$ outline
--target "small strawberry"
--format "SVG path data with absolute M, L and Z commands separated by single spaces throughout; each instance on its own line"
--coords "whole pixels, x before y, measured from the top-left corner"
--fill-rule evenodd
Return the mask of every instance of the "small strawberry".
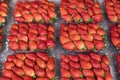
M 69 64 L 70 66 L 76 69 L 80 69 L 80 64 L 76 62 L 72 61 L 70 61 Z
M 82 72 L 78 69 L 71 68 L 70 71 L 71 74 L 73 78 L 77 78 L 81 77 L 82 79 L 83 75 Z
M 8 70 L 9 70 L 13 69 L 11 68 L 14 67 L 14 63 L 12 62 L 6 61 L 4 64 L 4 68 Z
M 110 20 L 110 21 L 115 23 L 118 22 L 118 17 L 115 15 L 108 15 L 108 17 Z
M 101 60 L 101 56 L 99 54 L 95 53 L 90 53 L 90 56 L 91 58 L 100 62 Z
M 20 59 L 14 59 L 13 61 L 16 66 L 18 67 L 22 67 L 23 64 L 24 66 L 24 61 Z
M 26 22 L 33 22 L 34 19 L 32 14 L 28 13 L 26 14 L 24 14 L 24 19 L 25 17 Z
M 37 52 L 37 56 L 43 60 L 47 62 L 49 58 L 49 55 L 46 53 L 41 52 Z
M 25 57 L 31 60 L 34 61 L 36 60 L 35 54 L 33 53 L 28 53 L 24 55 L 27 56 Z
M 85 44 L 88 50 L 94 50 L 95 48 L 93 42 L 89 41 L 85 41 Z
M 31 67 L 33 67 L 35 63 L 31 60 L 29 59 L 25 59 L 25 64 Z
M 47 68 L 50 70 L 54 70 L 55 66 L 54 58 L 52 57 L 50 57 L 47 63 Z
M 15 35 L 19 33 L 18 30 L 14 29 L 10 29 L 10 34 L 12 35 L 14 35 L 17 36 Z
M 97 34 L 93 34 L 94 39 L 99 40 L 103 40 L 102 36 Z
M 61 57 L 62 61 L 66 62 L 67 64 L 70 60 L 65 54 L 61 54 Z
M 0 80 L 10 80 L 10 78 L 2 77 L 0 77 Z
M 47 66 L 45 62 L 46 61 L 41 60 L 43 59 L 37 58 L 36 60 L 37 64 L 40 68 L 45 69 Z
M 90 26 L 88 26 L 88 33 L 91 34 L 95 34 L 96 32 L 96 30 Z
M 37 48 L 37 43 L 34 41 L 29 41 L 29 49 L 32 51 L 37 50 L 38 46 Z
M 21 17 L 22 15 L 20 10 L 14 10 L 14 17 Z
M 18 40 L 17 36 L 13 35 L 9 35 L 8 38 L 9 41 L 13 41 L 18 42 Z
M 86 61 L 81 60 L 80 63 L 82 68 L 85 69 L 91 69 L 92 67 L 91 63 Z
M 40 68 L 39 66 L 35 65 L 34 67 L 36 76 L 39 77 L 45 77 L 45 73 L 44 69 Z
M 60 62 L 61 68 L 65 68 L 63 69 L 69 70 L 70 68 L 69 64 L 65 63 L 67 62 L 62 61 Z
M 109 65 L 106 64 L 102 62 L 101 64 L 102 68 L 103 70 L 104 68 L 104 70 L 109 72 L 110 70 Z
M 13 55 L 8 55 L 6 59 L 6 60 L 11 62 L 15 59 L 17 58 Z
M 17 34 L 18 39 L 26 42 L 28 41 L 28 39 L 27 35 L 22 34 L 18 33 L 20 34 Z
M 37 46 L 38 44 L 38 49 L 41 50 L 46 50 L 47 46 L 45 41 L 39 40 Z
M 115 37 L 111 37 L 111 39 L 114 45 L 116 46 L 120 43 L 119 38 Z
M 2 76 L 9 78 L 13 78 L 12 77 L 13 72 L 11 70 L 3 69 L 2 72 Z
M 18 42 L 10 41 L 9 44 L 10 49 L 14 50 L 18 50 L 19 49 L 19 45 Z
M 86 54 L 78 54 L 79 58 L 83 60 L 88 61 L 90 60 L 90 56 Z
M 60 35 L 65 37 L 69 37 L 69 34 L 64 30 L 60 30 Z
M 80 35 L 76 34 L 72 34 L 74 35 L 70 35 L 70 39 L 73 41 L 78 40 L 80 40 Z
M 69 71 L 65 69 L 61 68 L 60 72 L 61 70 L 61 77 L 68 78 L 70 78 L 72 76 L 70 72 L 71 71 Z
M 72 21 L 72 17 L 70 15 L 66 14 L 65 14 L 63 15 L 62 16 L 62 17 L 65 21 L 70 22 Z
M 83 20 L 88 23 L 88 22 L 92 22 L 92 19 L 88 13 L 81 13 Z
M 106 75 L 105 80 L 112 80 L 112 76 L 111 76 L 110 72 L 106 72 Z
M 46 76 L 50 79 L 54 79 L 55 78 L 55 74 L 54 71 L 52 71 L 48 69 L 46 69 Z
M 33 16 L 35 21 L 38 22 L 42 22 L 43 18 L 42 17 L 39 13 L 34 13 Z
M 99 76 L 104 77 L 105 75 L 105 73 L 103 69 L 93 69 L 94 74 L 97 76 Z
M 86 31 L 86 30 L 78 28 L 80 29 L 77 30 L 80 35 L 84 35 L 89 33 Z
M 55 47 L 55 43 L 52 39 L 48 38 L 46 42 L 46 45 L 48 49 L 50 49 Z
M 39 36 L 36 38 L 40 41 L 46 41 L 47 40 L 47 36 Z
M 34 80 L 32 77 L 25 75 L 23 80 Z
M 78 14 L 74 14 L 73 19 L 75 23 L 83 22 L 83 21 L 80 15 Z
M 85 69 L 87 70 L 83 69 L 82 71 L 84 76 L 87 77 L 94 77 L 94 72 L 93 74 L 92 70 L 89 70 Z
M 80 50 L 86 50 L 86 49 L 85 45 L 83 41 L 81 41 L 77 40 L 79 41 L 74 41 L 74 43 L 77 49 Z M 69 45 L 68 44 L 68 46 L 69 46 Z
M 75 55 L 70 54 L 69 56 L 68 54 L 68 58 L 72 61 L 77 62 L 79 61 L 79 57 Z
M 66 44 L 64 43 L 70 42 L 70 39 L 66 37 L 62 36 L 60 36 L 60 40 L 61 44 Z
M 77 34 L 78 34 L 78 31 L 75 29 L 69 28 L 68 31 L 70 35 Z
M 27 50 L 28 48 L 28 43 L 24 41 L 19 41 L 19 44 L 20 50 Z
M 24 76 L 24 72 L 21 68 L 15 67 L 13 67 L 12 70 L 13 72 L 17 74 L 17 75 L 21 77 Z
M 99 61 L 98 63 L 98 61 L 94 59 L 90 59 L 90 61 L 92 65 L 93 68 L 101 68 L 101 65 Z
M 43 18 L 45 21 L 46 22 L 50 22 L 50 17 L 46 14 L 43 13 L 41 14 Z
M 24 34 L 26 35 L 28 32 L 28 30 L 23 27 L 19 27 L 19 33 Z
M 54 11 L 47 9 L 48 14 L 51 19 L 55 19 L 57 15 L 56 14 Z
M 99 28 L 97 30 L 97 34 L 102 35 L 100 36 L 105 35 L 105 31 L 103 29 Z
M 22 80 L 22 77 L 19 76 L 14 73 L 12 75 L 12 80 Z

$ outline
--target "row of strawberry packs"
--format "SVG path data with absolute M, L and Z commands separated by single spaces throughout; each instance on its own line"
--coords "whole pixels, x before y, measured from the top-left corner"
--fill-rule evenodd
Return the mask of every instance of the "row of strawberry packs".
M 8 55 L 6 59 L 6 62 L 4 63 L 4 67 L 2 71 L 2 78 L 1 76 L 0 80 L 35 80 L 51 80 L 55 79 L 56 75 L 56 73 L 54 71 L 56 67 L 55 68 L 55 63 L 54 58 L 49 56 L 47 53 L 38 52 L 36 53 L 28 53 L 24 54 L 22 53 L 18 53 L 14 55 Z M 60 80 L 100 80 L 112 80 L 112 77 L 110 71 L 110 66 L 109 68 L 110 63 L 108 57 L 107 59 L 106 55 L 100 55 L 97 53 L 83 54 L 79 53 L 78 55 L 68 54 L 70 55 L 61 54 L 61 58 L 60 65 L 61 66 L 59 70 L 60 70 L 61 78 Z

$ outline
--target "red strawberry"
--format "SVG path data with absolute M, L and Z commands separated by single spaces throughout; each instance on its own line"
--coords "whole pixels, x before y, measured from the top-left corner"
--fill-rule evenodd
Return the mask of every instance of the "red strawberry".
M 32 50 L 37 50 L 37 43 L 34 41 L 29 41 L 29 48 L 32 52 Z
M 39 13 L 34 13 L 33 16 L 35 21 L 38 22 L 42 22 L 43 18 L 42 17 Z
M 97 32 L 99 35 L 105 35 L 105 31 L 103 29 L 99 28 L 98 27 Z
M 13 59 L 14 64 L 18 67 L 22 67 L 22 66 L 24 63 L 24 61 L 20 59 Z
M 119 37 L 120 36 L 118 32 L 114 31 L 111 31 L 111 36 L 114 37 Z
M 102 36 L 97 34 L 93 34 L 94 39 L 99 40 L 103 40 Z
M 70 60 L 65 54 L 61 54 L 61 57 L 62 61 L 66 62 L 67 64 Z
M 30 11 L 32 14 L 37 13 L 37 9 L 33 7 L 30 7 Z
M 42 14 L 43 13 L 47 14 L 47 11 L 46 10 L 41 8 L 40 6 L 38 9 L 38 12 Z
M 45 69 L 47 66 L 45 62 L 46 61 L 41 60 L 43 59 L 37 58 L 36 60 L 37 64 L 40 68 Z
M 80 69 L 80 64 L 76 62 L 72 61 L 70 61 L 69 64 L 71 67 L 78 69 Z
M 25 65 L 22 65 L 22 68 L 26 76 L 27 75 L 31 77 L 36 78 L 34 70 L 30 67 Z
M 62 16 L 62 17 L 65 21 L 70 22 L 72 21 L 72 17 L 70 15 L 66 14 L 65 14 L 63 15 Z
M 87 77 L 94 77 L 94 72 L 93 74 L 92 70 L 89 70 L 85 69 L 87 70 L 83 69 L 82 71 L 84 76 Z
M 86 61 L 81 60 L 80 63 L 82 68 L 85 69 L 91 69 L 92 67 L 91 63 Z
M 79 14 L 84 13 L 88 12 L 84 9 L 82 8 L 77 8 L 77 10 Z
M 1 76 L 0 80 L 10 80 L 10 78 L 2 77 Z
M 110 70 L 109 65 L 106 64 L 102 62 L 101 64 L 102 68 L 103 70 L 104 68 L 104 70 L 109 72 Z
M 97 76 L 97 80 L 104 80 L 104 78 L 99 76 Z
M 36 80 L 49 80 L 49 78 L 36 78 Z
M 86 77 L 86 80 L 95 80 L 95 78 L 91 77 Z
M 28 25 L 24 23 L 19 23 L 19 25 L 18 23 L 19 27 L 23 27 L 24 28 L 29 29 Z
M 56 13 L 54 11 L 47 9 L 48 14 L 51 19 L 55 19 L 56 17 Z
M 88 28 L 88 33 L 91 34 L 95 34 L 96 32 L 96 30 L 90 26 Z
M 77 55 L 73 55 L 71 54 L 69 56 L 68 54 L 68 58 L 72 61 L 77 62 L 79 61 L 79 57 Z
M 41 52 L 37 52 L 37 56 L 47 62 L 49 58 L 49 55 L 46 53 Z
M 37 35 L 34 34 L 30 32 L 29 34 L 28 32 L 28 39 L 32 41 L 37 41 Z M 32 36 L 32 37 L 31 38 L 31 36 Z
M 77 30 L 75 29 L 69 28 L 68 32 L 69 32 L 70 35 L 77 34 L 78 34 Z
M 70 39 L 66 37 L 62 36 L 60 36 L 60 40 L 61 44 L 66 44 L 64 43 L 70 42 Z
M 64 15 L 68 14 L 68 13 L 67 9 L 66 9 L 62 7 L 60 7 L 60 10 L 61 16 Z
M 37 39 L 42 41 L 46 41 L 47 40 L 47 36 L 38 36 Z
M 100 13 L 93 15 L 92 19 L 93 18 L 95 22 L 101 22 L 102 20 L 102 15 L 103 14 Z
M 85 44 L 88 50 L 94 50 L 95 48 L 93 42 L 89 41 L 85 41 Z
M 83 22 L 83 21 L 80 15 L 78 14 L 74 14 L 73 19 L 75 23 Z
M 12 61 L 17 58 L 13 55 L 8 55 L 6 59 L 8 61 Z
M 35 65 L 34 67 L 36 76 L 39 77 L 45 77 L 45 72 L 43 68 L 42 70 L 39 66 Z
M 69 80 L 71 79 L 65 78 L 61 78 L 61 80 Z
M 120 54 L 116 54 L 116 58 L 117 62 L 120 62 Z
M 31 60 L 29 59 L 25 59 L 25 64 L 31 67 L 33 67 L 35 63 Z
M 118 69 L 117 67 L 119 74 L 120 72 L 120 64 L 118 62 Z
M 24 19 L 25 17 L 26 22 L 33 22 L 33 18 L 34 19 L 32 14 L 28 13 L 26 14 L 24 14 Z
M 99 54 L 95 53 L 90 53 L 91 58 L 100 62 L 101 60 L 101 56 Z
M 78 24 L 77 27 L 84 30 L 87 30 L 88 26 L 85 24 Z
M 83 41 L 74 41 L 74 43 L 77 49 L 80 50 L 86 50 L 86 49 L 85 45 Z M 68 46 L 69 46 L 69 45 L 68 44 Z
M 81 77 L 82 79 L 83 75 L 82 72 L 78 69 L 71 68 L 70 71 L 71 74 L 73 78 L 77 78 Z
M 72 76 L 70 72 L 71 71 L 69 71 L 65 69 L 61 68 L 60 72 L 61 70 L 61 76 L 65 78 L 70 78 Z
M 69 64 L 65 63 L 67 62 L 62 61 L 60 62 L 61 68 L 65 68 L 63 69 L 69 70 L 70 68 Z
M 19 76 L 13 73 L 12 76 L 12 80 L 22 80 L 22 77 Z
M 78 40 L 80 40 L 80 35 L 76 34 L 72 34 L 74 35 L 70 35 L 70 39 L 73 41 Z
M 106 72 L 106 75 L 105 80 L 112 80 L 112 76 L 111 76 L 110 72 Z
M 13 69 L 11 68 L 14 67 L 14 63 L 12 62 L 8 62 L 7 60 L 4 64 L 4 68 L 9 70 Z
M 50 22 L 50 17 L 46 14 L 43 13 L 41 14 L 43 18 L 45 21 L 46 22 Z
M 10 33 L 11 35 L 15 35 L 15 37 L 17 33 L 18 35 L 18 30 L 14 29 L 10 29 Z
M 22 34 L 18 33 L 20 34 L 17 34 L 18 39 L 26 42 L 28 41 L 28 39 L 27 35 Z
M 81 35 L 81 37 L 83 40 L 92 41 L 93 41 L 93 36 L 89 34 L 85 35 Z
M 110 61 L 109 63 L 109 60 L 106 55 L 102 55 L 102 56 L 101 60 L 102 58 L 102 62 L 106 63 L 105 64 L 109 65 Z
M 43 29 L 39 28 L 38 29 L 39 35 L 47 35 L 47 31 Z
M 85 13 L 81 13 L 82 17 L 85 22 L 92 22 L 92 19 L 89 14 Z
M 48 34 L 48 38 L 55 39 L 55 36 L 53 32 L 49 31 Z
M 119 38 L 115 37 L 111 37 L 111 39 L 114 45 L 116 46 L 120 43 Z
M 90 59 L 90 61 L 92 65 L 93 68 L 101 68 L 101 65 L 99 61 L 98 63 L 98 61 L 94 59 Z
M 47 68 L 50 70 L 54 70 L 55 66 L 54 58 L 52 57 L 50 57 L 47 63 Z
M 18 30 L 19 28 L 20 27 L 16 24 L 12 24 L 11 28 L 14 29 Z
M 116 22 L 114 23 L 118 22 L 118 17 L 115 15 L 108 15 L 108 19 L 109 18 L 111 22 Z
M 23 80 L 34 80 L 32 77 L 25 75 Z
M 21 68 L 15 67 L 13 67 L 12 70 L 13 72 L 17 74 L 17 75 L 21 77 L 24 76 L 24 72 Z
M 50 79 L 54 79 L 55 78 L 55 74 L 54 71 L 52 71 L 48 69 L 46 69 L 46 76 Z
M 103 69 L 93 69 L 94 74 L 97 76 L 99 76 L 104 77 L 105 75 L 105 73 Z
M 78 54 L 79 58 L 83 60 L 88 61 L 90 60 L 90 56 L 86 54 Z
M 2 72 L 2 76 L 9 78 L 13 78 L 12 77 L 13 72 L 9 70 L 5 69 L 3 69 Z
M 36 60 L 35 54 L 33 53 L 28 53 L 24 55 L 27 56 L 25 57 L 31 60 L 34 61 Z
M 105 48 L 105 43 L 103 41 L 99 40 L 94 40 L 94 44 L 97 50 L 103 50 L 101 49 Z
M 95 23 L 93 23 L 89 24 L 90 27 L 88 28 L 92 28 L 91 27 L 95 29 L 96 31 L 100 26 L 99 25 Z
M 21 15 L 29 14 L 31 12 L 27 9 L 24 9 L 21 13 L 23 14 Z
M 24 34 L 26 35 L 28 32 L 28 30 L 22 27 L 19 27 L 19 33 Z
M 18 50 L 19 48 L 19 46 L 17 42 L 11 41 L 10 40 L 9 45 L 10 49 L 14 50 Z
M 29 33 L 34 33 L 32 34 L 38 35 L 38 33 L 37 29 L 34 29 L 30 28 L 29 31 Z M 35 25 L 34 27 L 36 27 Z
M 79 33 L 81 35 L 88 34 L 88 32 L 86 30 L 82 29 L 79 28 L 78 31 L 77 35 Z
M 37 46 L 38 44 L 38 48 L 41 50 L 45 50 L 47 48 L 46 43 L 45 41 L 39 40 Z
M 64 30 L 60 30 L 60 35 L 65 37 L 69 37 L 69 34 Z
M 18 40 L 17 36 L 13 35 L 9 35 L 8 38 L 9 41 L 13 41 L 18 42 Z
M 68 31 L 69 26 L 68 28 L 68 26 L 64 24 L 60 24 L 60 29 L 66 31 Z
M 88 8 L 87 11 L 88 9 L 88 13 L 90 16 L 94 16 L 92 15 L 94 14 L 92 8 Z
M 21 17 L 22 15 L 20 10 L 14 10 L 14 17 Z
M 35 33 L 36 35 L 37 31 L 36 30 L 38 29 L 38 25 L 33 23 L 28 23 L 29 28 L 30 27 L 29 31 Z
M 19 44 L 20 50 L 27 50 L 28 48 L 28 43 L 24 41 L 19 41 Z

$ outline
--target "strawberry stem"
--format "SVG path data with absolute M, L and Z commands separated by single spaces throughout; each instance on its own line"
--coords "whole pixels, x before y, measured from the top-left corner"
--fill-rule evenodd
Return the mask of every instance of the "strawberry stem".
M 80 78 L 83 78 L 85 76 L 81 75 L 80 74 Z
M 21 77 L 24 78 L 25 74 L 22 74 Z
M 36 75 L 31 76 L 34 78 L 36 78 Z

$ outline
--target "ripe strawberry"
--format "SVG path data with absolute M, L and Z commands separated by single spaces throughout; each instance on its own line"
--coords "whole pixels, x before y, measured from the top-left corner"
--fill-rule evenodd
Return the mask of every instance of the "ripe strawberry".
M 87 70 L 83 69 L 82 71 L 84 76 L 87 77 L 94 77 L 94 72 L 93 74 L 92 70 L 89 70 L 85 69 Z
M 60 7 L 60 10 L 61 16 L 64 15 L 68 14 L 68 13 L 67 9 L 66 9 L 62 7 Z
M 77 30 L 80 35 L 84 35 L 89 33 L 86 31 L 86 30 L 78 28 L 80 29 Z
M 20 10 L 14 10 L 14 17 L 21 17 L 22 15 Z
M 103 35 L 105 35 L 105 31 L 103 29 L 99 28 L 98 27 L 97 32 L 98 34 L 102 36 Z
M 26 14 L 24 14 L 24 19 L 25 17 L 26 22 L 33 22 L 33 18 L 34 19 L 32 14 L 28 13 Z
M 24 41 L 19 41 L 19 44 L 20 50 L 27 50 L 28 48 L 28 43 Z
M 111 76 L 110 72 L 106 72 L 106 75 L 105 80 L 112 80 L 112 76 Z
M 35 21 L 38 22 L 42 22 L 43 20 L 42 16 L 38 13 L 34 13 L 33 16 Z
M 19 76 L 14 73 L 12 75 L 12 80 L 22 80 L 22 77 Z
M 24 76 L 24 72 L 21 68 L 15 67 L 13 67 L 12 70 L 13 72 L 17 74 L 17 75 L 21 77 Z
M 21 27 L 22 27 L 26 29 L 29 29 L 28 25 L 24 23 L 20 23 L 18 24 L 20 28 Z
M 25 59 L 25 64 L 31 67 L 33 67 L 35 63 L 31 60 L 29 59 Z
M 70 60 L 65 54 L 61 54 L 61 57 L 62 61 L 66 62 L 67 64 Z
M 70 35 L 77 34 L 78 34 L 77 30 L 75 29 L 69 28 L 68 31 Z
M 60 72 L 61 70 L 61 77 L 68 78 L 70 78 L 72 76 L 70 72 L 71 71 L 69 71 L 65 69 L 61 68 Z
M 0 80 L 10 80 L 10 78 L 2 77 L 1 76 Z
M 80 69 L 80 64 L 76 62 L 72 61 L 70 61 L 69 64 L 70 66 L 76 69 Z
M 94 44 L 97 50 L 103 50 L 101 49 L 105 48 L 105 43 L 102 41 L 98 40 L 94 40 Z
M 24 17 L 25 14 L 29 14 L 30 13 L 28 9 L 25 9 L 21 12 Z
M 49 55 L 46 53 L 41 52 L 37 52 L 37 56 L 43 60 L 47 62 L 49 58 Z
M 19 33 L 18 30 L 14 29 L 11 29 L 10 32 L 11 35 L 14 35 L 17 36 L 15 35 Z
M 37 50 L 37 43 L 34 41 L 29 41 L 29 48 L 31 51 L 36 50 Z
M 83 21 L 80 15 L 78 14 L 74 14 L 73 19 L 75 23 L 83 22 Z
M 32 77 L 25 75 L 23 80 L 34 80 Z
M 78 40 L 80 40 L 80 35 L 76 34 L 72 34 L 74 35 L 70 35 L 70 39 L 73 41 Z
M 80 63 L 82 68 L 85 69 L 91 69 L 92 67 L 91 63 L 83 60 L 81 60 Z
M 66 37 L 62 36 L 60 36 L 60 41 L 63 45 L 64 44 L 71 41 L 70 40 L 70 39 Z
M 70 15 L 66 14 L 62 15 L 61 15 L 64 20 L 68 22 L 71 22 L 72 21 L 72 17 Z
M 120 43 L 119 38 L 115 37 L 111 37 L 111 39 L 114 45 L 116 46 Z
M 85 41 L 85 44 L 88 50 L 94 50 L 95 48 L 93 42 L 89 41 Z
M 28 39 L 32 41 L 37 41 L 37 35 L 34 34 L 30 32 L 29 34 L 28 32 Z M 31 38 L 31 36 L 32 36 L 32 37 Z
M 86 77 L 86 80 L 95 80 L 95 78 L 91 77 Z
M 11 62 L 15 59 L 17 58 L 13 55 L 8 55 L 6 59 L 6 60 Z
M 109 60 L 106 55 L 102 55 L 101 60 L 102 58 L 102 62 L 103 62 L 108 65 L 109 65 L 110 61 L 109 63 Z
M 103 70 L 104 68 L 104 70 L 109 72 L 110 70 L 109 65 L 106 64 L 102 62 L 101 64 L 102 68 Z
M 119 37 L 120 36 L 118 32 L 114 31 L 111 31 L 111 36 L 114 37 Z
M 47 46 L 45 41 L 39 40 L 37 44 L 39 49 L 42 50 L 46 50 Z
M 47 9 L 48 14 L 51 19 L 55 19 L 57 15 L 56 14 L 54 11 Z
M 34 61 L 36 60 L 35 54 L 33 53 L 28 53 L 24 55 L 27 56 L 25 57 L 31 60 Z
M 5 69 L 3 69 L 2 72 L 2 76 L 9 78 L 13 78 L 12 77 L 13 72 L 9 70 Z
M 47 40 L 47 36 L 38 36 L 37 39 L 42 41 L 46 41 Z
M 45 21 L 46 22 L 50 22 L 50 17 L 46 14 L 43 13 L 41 14 L 43 18 Z
M 68 54 L 68 58 L 72 61 L 77 62 L 79 61 L 79 57 L 77 55 L 73 55 L 71 54 L 69 56 Z
M 45 62 L 46 61 L 41 60 L 43 59 L 37 58 L 36 60 L 37 64 L 40 68 L 45 69 L 47 66 Z
M 116 54 L 116 58 L 117 62 L 120 62 L 120 54 Z
M 108 17 L 110 21 L 115 23 L 118 22 L 118 17 L 115 15 L 108 15 Z
M 93 68 L 101 68 L 101 65 L 99 61 L 98 63 L 98 61 L 94 59 L 90 59 L 90 61 L 92 65 Z
M 68 42 L 64 44 L 63 47 L 64 48 L 70 50 L 74 50 L 75 46 L 72 42 Z
M 18 50 L 19 48 L 18 42 L 10 41 L 9 44 L 10 49 L 14 50 Z
M 28 39 L 27 35 L 22 34 L 18 33 L 20 34 L 17 34 L 18 39 L 26 42 L 28 41 Z
M 22 66 L 24 63 L 24 61 L 20 59 L 13 59 L 14 64 L 18 67 L 22 67 Z
M 94 39 L 99 40 L 103 40 L 102 36 L 97 34 L 93 34 Z
M 89 14 L 85 13 L 81 13 L 82 17 L 85 22 L 92 22 L 92 19 Z
M 61 80 L 69 80 L 71 79 L 65 78 L 61 78 Z
M 30 11 L 32 14 L 37 13 L 37 9 L 33 7 L 30 7 Z
M 99 76 L 104 77 L 105 75 L 105 73 L 103 69 L 93 69 L 94 74 L 97 76 Z
M 97 76 L 97 80 L 104 80 L 104 78 L 99 76 Z
M 85 24 L 78 24 L 77 27 L 81 29 L 86 30 L 88 29 L 88 26 Z
M 28 32 L 28 30 L 22 27 L 19 27 L 19 33 L 24 34 L 26 35 Z
M 66 31 L 61 29 L 60 31 L 60 35 L 65 37 L 69 37 L 69 35 Z
M 31 77 L 36 78 L 34 70 L 30 67 L 25 65 L 22 65 L 22 68 L 26 76 L 27 75 Z
M 55 38 L 55 34 L 53 32 L 49 31 L 48 34 L 48 38 L 50 38 L 54 40 Z
M 50 57 L 47 63 L 47 68 L 50 70 L 54 70 L 55 66 L 54 58 L 52 57 Z
M 70 68 L 70 72 L 73 78 L 77 78 L 81 77 L 82 79 L 83 75 L 82 72 L 78 69 Z
M 36 35 L 37 31 L 34 31 L 38 29 L 38 25 L 33 23 L 28 23 L 29 28 L 30 27 L 29 31 L 35 33 Z
M 47 31 L 43 29 L 39 28 L 38 27 L 38 31 L 39 35 L 47 35 Z
M 88 33 L 91 34 L 95 34 L 96 32 L 96 30 L 94 28 L 88 27 Z
M 13 69 L 11 68 L 14 67 L 14 63 L 12 62 L 6 61 L 4 64 L 4 68 L 8 70 L 9 70 Z
M 45 73 L 44 69 L 40 68 L 39 66 L 35 65 L 34 67 L 36 76 L 39 77 L 45 77 Z
M 88 61 L 90 60 L 90 56 L 86 54 L 78 54 L 79 58 L 83 60 Z
M 46 76 L 50 79 L 54 79 L 55 78 L 55 74 L 54 71 L 52 71 L 48 69 L 46 69 Z
M 95 22 L 101 22 L 102 20 L 102 14 L 100 13 L 93 15 L 93 17 L 92 17 Z
M 91 58 L 100 62 L 101 60 L 101 56 L 99 54 L 95 53 L 90 53 Z
M 74 41 L 74 43 L 77 49 L 80 50 L 86 50 L 86 49 L 85 45 L 83 41 Z M 68 44 L 68 46 L 69 46 L 69 45 Z
M 67 62 L 62 61 L 60 62 L 61 68 L 65 68 L 63 69 L 69 70 L 70 68 L 69 64 L 65 63 Z
M 13 41 L 18 42 L 18 40 L 17 36 L 13 35 L 9 35 L 8 38 L 9 41 Z

